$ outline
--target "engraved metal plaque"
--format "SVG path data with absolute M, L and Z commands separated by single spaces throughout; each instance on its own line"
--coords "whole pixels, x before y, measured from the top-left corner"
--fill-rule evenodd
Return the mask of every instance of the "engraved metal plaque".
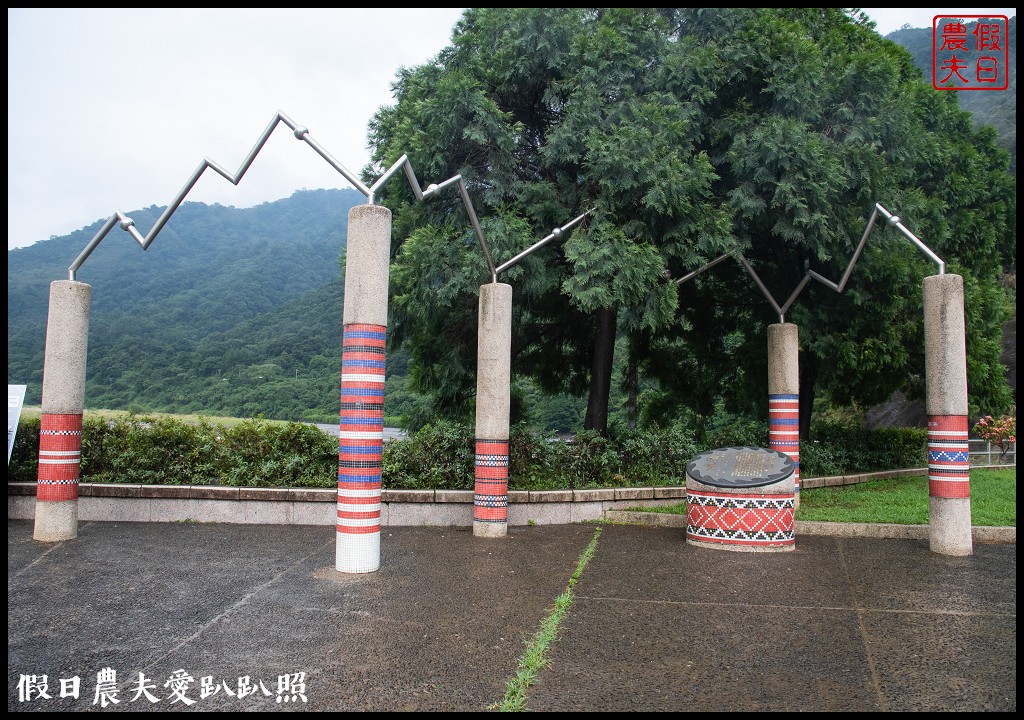
M 757 487 L 771 484 L 784 479 L 795 472 L 795 464 L 791 458 L 780 452 L 764 448 L 743 446 L 723 448 L 708 451 L 694 458 L 687 466 L 687 475 L 700 483 L 717 487 Z

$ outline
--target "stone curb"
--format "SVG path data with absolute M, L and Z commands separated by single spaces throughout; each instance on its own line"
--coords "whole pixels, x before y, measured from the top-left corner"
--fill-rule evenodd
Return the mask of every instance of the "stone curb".
M 929 540 L 929 525 L 874 524 L 864 523 L 840 523 L 813 521 L 796 521 L 794 531 L 796 535 L 893 539 L 906 539 Z M 685 515 L 656 512 L 607 510 L 605 514 L 607 520 L 618 523 L 680 528 L 684 529 L 687 524 Z M 1004 527 L 974 526 L 972 530 L 973 541 L 980 544 L 1016 544 L 1016 527 Z
M 81 483 L 79 487 L 78 519 L 85 521 L 331 525 L 336 522 L 336 490 L 329 488 L 260 488 L 205 486 L 150 486 L 130 484 L 101 484 Z M 619 493 L 612 489 L 536 491 L 509 491 L 509 526 L 561 524 L 600 521 L 608 510 L 624 509 L 641 501 L 652 507 L 676 504 L 680 501 L 674 497 L 654 498 L 654 488 L 641 488 L 629 493 Z M 465 490 L 406 490 L 382 489 L 381 526 L 467 526 L 473 523 L 473 492 Z M 8 483 L 8 519 L 34 519 L 36 483 Z
M 80 483 L 78 497 L 141 498 L 227 500 L 255 500 L 277 502 L 336 502 L 336 491 L 332 488 L 278 488 L 188 485 L 157 485 Z M 508 490 L 509 503 L 556 503 L 667 500 L 685 498 L 685 487 L 645 487 L 549 490 Z M 423 489 L 385 489 L 381 490 L 383 502 L 420 503 L 473 503 L 473 490 Z M 36 483 L 8 483 L 8 496 L 34 496 L 36 492 Z
M 90 506 L 84 509 L 83 519 L 125 521 L 171 521 L 196 517 L 201 522 L 308 524 L 332 524 L 334 515 L 328 505 L 336 502 L 336 490 L 329 488 L 259 488 L 185 485 L 177 486 L 81 483 L 78 494 Z M 685 486 L 534 491 L 509 490 L 509 525 L 544 524 L 607 520 L 620 523 L 686 528 L 685 515 L 628 510 L 639 502 L 650 507 L 675 505 L 685 499 Z M 469 525 L 473 516 L 466 513 L 473 501 L 473 491 L 382 489 L 382 525 Z M 906 525 L 796 521 L 796 535 L 907 539 L 929 539 L 928 525 Z M 848 485 L 869 481 L 927 474 L 926 467 L 800 480 L 802 489 Z M 36 483 L 8 483 L 8 519 L 33 519 Z M 975 526 L 971 532 L 975 543 L 1016 543 L 1016 528 Z

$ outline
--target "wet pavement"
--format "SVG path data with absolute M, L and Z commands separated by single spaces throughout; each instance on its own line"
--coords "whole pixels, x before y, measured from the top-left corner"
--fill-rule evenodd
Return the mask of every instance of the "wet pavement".
M 82 522 L 77 540 L 46 545 L 32 540 L 32 521 L 8 520 L 8 710 L 275 711 L 440 711 L 487 710 L 500 700 L 525 648 L 568 584 L 583 551 L 598 533 L 595 553 L 574 588 L 574 599 L 535 683 L 527 690 L 527 709 L 539 711 L 1014 711 L 1016 707 L 1016 544 L 976 544 L 972 557 L 936 556 L 922 540 L 799 536 L 793 553 L 729 552 L 686 545 L 681 528 L 586 524 L 512 527 L 505 539 L 478 539 L 462 527 L 384 527 L 380 571 L 362 576 L 334 572 L 334 534 L 331 528 L 304 526 Z M 75 676 L 81 678 L 77 699 L 71 692 Z

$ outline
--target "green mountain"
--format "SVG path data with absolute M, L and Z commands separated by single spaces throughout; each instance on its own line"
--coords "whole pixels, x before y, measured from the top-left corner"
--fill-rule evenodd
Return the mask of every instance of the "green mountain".
M 1016 16 L 1009 18 L 1007 32 L 1007 44 L 1009 59 L 1007 65 L 1009 76 L 1008 89 L 999 91 L 974 91 L 964 90 L 954 91 L 959 97 L 961 107 L 972 112 L 977 126 L 991 126 L 995 129 L 1000 144 L 1011 152 L 1010 171 L 1015 175 L 1016 159 L 1015 133 L 1016 129 Z M 905 27 L 888 34 L 886 38 L 902 46 L 910 52 L 917 67 L 921 70 L 923 79 L 931 84 L 933 73 L 933 32 L 931 28 L 915 28 Z M 965 23 L 967 37 L 973 39 L 977 21 Z
M 336 389 L 340 355 L 341 310 L 343 294 L 339 258 L 346 242 L 348 209 L 366 200 L 355 190 L 299 191 L 289 198 L 247 209 L 197 203 L 184 203 L 145 253 L 120 229 L 111 232 L 77 273 L 77 279 L 92 286 L 86 390 L 87 406 L 183 411 L 293 419 L 336 418 Z M 49 282 L 67 278 L 67 268 L 103 224 L 101 220 L 77 232 L 8 252 L 8 383 L 28 384 L 26 403 L 40 403 Z M 144 233 L 164 208 L 154 206 L 128 213 Z

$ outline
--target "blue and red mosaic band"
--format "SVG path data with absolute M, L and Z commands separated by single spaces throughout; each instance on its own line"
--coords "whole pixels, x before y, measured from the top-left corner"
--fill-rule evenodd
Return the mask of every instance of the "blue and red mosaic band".
M 77 500 L 80 471 L 82 432 L 82 414 L 60 414 L 44 413 L 41 415 L 38 463 L 37 501 L 56 501 Z
M 792 459 L 795 467 L 794 474 L 794 493 L 799 492 L 800 481 L 799 408 L 799 394 L 769 394 L 769 447 L 786 455 Z
M 344 326 L 340 399 L 337 532 L 348 535 L 379 533 L 380 525 L 386 330 L 384 326 L 352 323 Z
M 475 443 L 474 521 L 503 523 L 507 521 L 507 495 L 509 456 L 509 445 L 507 440 L 477 439 Z
M 687 538 L 700 542 L 753 547 L 772 547 L 794 545 L 795 498 L 793 494 L 744 495 L 722 492 L 687 491 Z
M 966 415 L 930 415 L 928 419 L 928 434 L 927 438 L 929 493 L 930 497 L 949 498 L 970 498 L 969 476 L 970 472 L 968 433 L 968 419 Z

